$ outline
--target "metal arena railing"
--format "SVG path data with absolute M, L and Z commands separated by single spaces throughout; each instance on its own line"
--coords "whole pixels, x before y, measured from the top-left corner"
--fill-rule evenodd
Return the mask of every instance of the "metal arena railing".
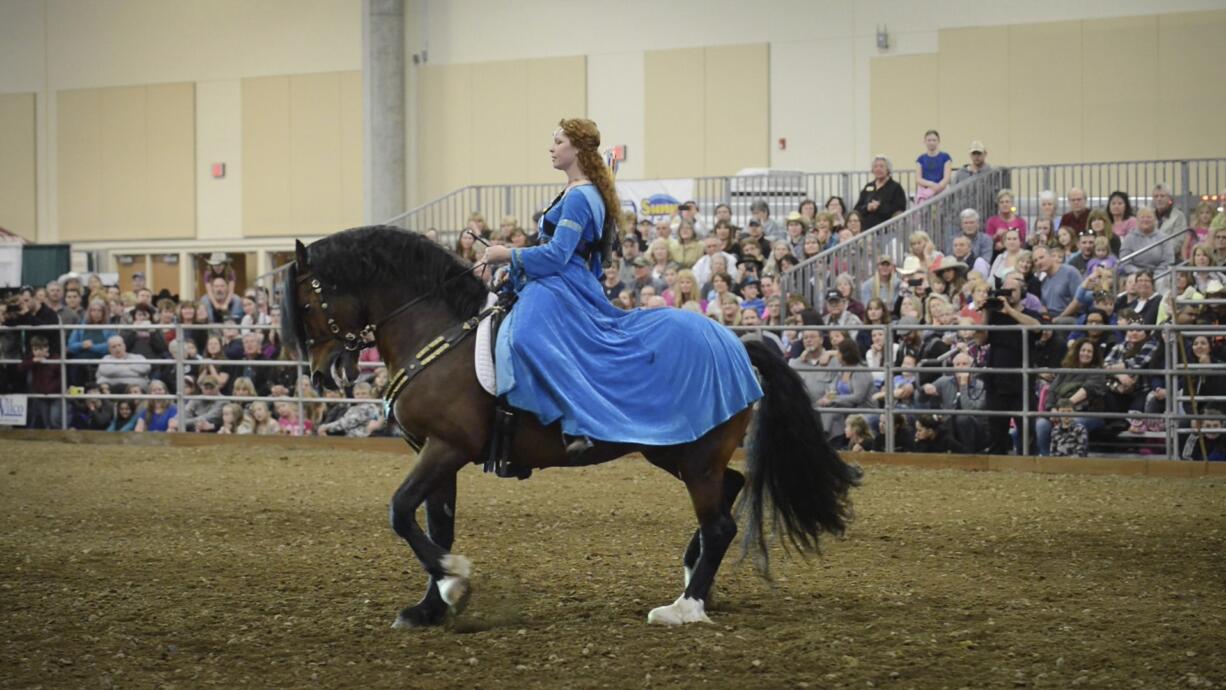
M 958 368 L 949 366 L 957 347 L 940 360 L 921 362 L 919 367 L 905 367 L 894 364 L 894 337 L 905 331 L 954 334 L 959 331 L 1020 331 L 1027 334 L 1049 330 L 1057 335 L 1076 331 L 1118 333 L 1140 330 L 1136 325 L 1097 326 L 1044 324 L 1039 326 L 935 325 L 898 326 L 887 325 L 776 327 L 733 327 L 740 335 L 790 334 L 792 342 L 799 339 L 803 331 L 848 331 L 853 338 L 858 331 L 883 330 L 889 353 L 877 367 L 832 365 L 822 367 L 798 366 L 802 372 L 820 371 L 832 374 L 848 371 L 866 371 L 883 375 L 883 407 L 816 407 L 823 412 L 884 416 L 885 449 L 895 450 L 894 415 L 934 414 L 943 417 L 971 416 L 1015 416 L 1029 420 L 1018 431 L 1021 449 L 1031 448 L 1032 419 L 1068 416 L 1107 419 L 1161 419 L 1164 427 L 1162 439 L 1166 458 L 1177 458 L 1180 454 L 1180 437 L 1195 432 L 1190 421 L 1222 418 L 1203 413 L 1205 404 L 1226 402 L 1189 396 L 1188 377 L 1226 376 L 1226 367 L 1204 367 L 1188 362 L 1186 343 L 1197 335 L 1224 336 L 1226 329 L 1221 326 L 1179 325 L 1142 326 L 1144 330 L 1157 335 L 1163 342 L 1161 366 L 1125 372 L 1160 380 L 1167 393 L 1160 412 L 1101 412 L 1081 411 L 1069 414 L 1033 409 L 1038 377 L 1070 373 L 1111 373 L 1104 369 L 1082 370 L 1032 366 L 1031 337 L 1023 337 L 1022 366 L 1015 368 Z M 174 366 L 174 394 L 162 396 L 124 393 L 86 394 L 68 391 L 70 367 L 99 365 L 101 359 L 50 358 L 43 364 L 60 367 L 62 389 L 56 394 L 27 394 L 27 399 L 59 399 L 62 428 L 69 427 L 68 405 L 81 400 L 174 400 L 180 415 L 185 411 L 185 403 L 198 400 L 246 403 L 256 401 L 295 403 L 299 420 L 304 420 L 306 405 L 369 403 L 371 399 L 310 397 L 298 394 L 298 381 L 306 372 L 307 362 L 299 360 L 184 359 L 176 348 L 173 358 L 144 361 L 151 366 Z M 975 374 L 1013 374 L 1021 378 L 1022 390 L 1032 393 L 1021 397 L 1021 410 L 972 410 L 897 406 L 891 381 L 899 373 L 942 374 L 964 372 Z M 296 371 L 291 394 L 284 396 L 228 397 L 184 394 L 186 367 L 215 366 L 291 367 Z M 71 330 L 166 330 L 166 326 L 139 325 L 60 325 L 11 328 L 28 336 L 40 333 L 57 335 L 63 353 Z M 173 326 L 178 343 L 187 331 L 195 329 L 214 329 L 218 326 Z M 1226 298 L 1188 302 L 1176 299 L 1177 307 L 1184 304 L 1215 305 L 1226 304 Z M 22 362 L 17 359 L 0 359 L 0 367 Z M 268 330 L 276 326 L 243 327 Z
M 813 199 L 822 210 L 829 197 L 840 196 L 850 211 L 859 191 L 873 177 L 869 171 L 854 171 L 811 173 L 785 171 L 766 171 L 738 175 L 683 178 L 692 183 L 691 197 L 676 202 L 695 201 L 699 206 L 699 215 L 707 228 L 712 227 L 715 207 L 722 203 L 729 205 L 735 225 L 744 227 L 750 219 L 750 205 L 757 200 L 766 201 L 771 208 L 771 217 L 782 226 L 788 213 L 797 210 L 802 200 Z M 433 229 L 442 245 L 452 247 L 473 213 L 481 213 L 488 228 L 497 229 L 503 217 L 512 216 L 521 227 L 530 227 L 533 214 L 546 208 L 563 187 L 557 183 L 539 184 L 475 185 L 462 188 L 387 220 L 386 224 L 424 233 Z M 914 170 L 899 170 L 894 176 L 910 194 L 914 186 Z M 653 216 L 632 204 L 626 195 L 622 197 L 627 210 L 633 210 L 641 218 Z

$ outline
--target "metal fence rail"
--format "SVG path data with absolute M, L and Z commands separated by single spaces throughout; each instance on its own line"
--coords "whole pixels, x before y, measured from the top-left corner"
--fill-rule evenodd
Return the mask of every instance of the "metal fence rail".
M 730 205 L 734 224 L 744 227 L 750 218 L 749 204 L 760 199 L 769 203 L 772 218 L 781 223 L 788 213 L 797 209 L 803 199 L 813 199 L 821 208 L 831 196 L 840 196 L 850 210 L 860 188 L 871 179 L 871 172 L 865 171 L 811 173 L 782 171 L 766 171 L 752 174 L 687 178 L 693 181 L 693 198 L 676 200 L 680 202 L 691 200 L 698 202 L 701 217 L 708 228 L 712 225 L 715 206 L 722 203 Z M 533 214 L 544 209 L 561 190 L 563 185 L 555 183 L 533 184 L 477 185 L 462 188 L 389 219 L 384 223 L 420 232 L 434 230 L 442 244 L 453 247 L 472 213 L 481 213 L 489 228 L 497 228 L 503 217 L 512 217 L 523 227 L 530 227 Z M 910 192 L 914 185 L 914 170 L 899 170 L 894 177 Z
M 1105 419 L 1161 419 L 1164 427 L 1163 444 L 1167 458 L 1180 456 L 1180 437 L 1193 432 L 1188 421 L 1222 418 L 1204 413 L 1202 405 L 1209 401 L 1199 398 L 1193 406 L 1189 395 L 1178 393 L 1189 377 L 1226 376 L 1226 368 L 1189 364 L 1183 355 L 1185 338 L 1199 334 L 1226 336 L 1223 326 L 1180 326 L 1167 324 L 1143 328 L 1159 334 L 1164 344 L 1162 365 L 1140 370 L 1137 375 L 1161 379 L 1167 393 L 1161 412 L 1077 412 L 1070 415 L 1032 409 L 1032 395 L 1023 396 L 1021 410 L 963 410 L 898 407 L 891 384 L 883 386 L 884 403 L 883 407 L 817 407 L 826 412 L 885 416 L 886 449 L 894 450 L 894 415 L 932 414 L 951 417 L 963 415 L 990 416 L 1008 415 L 1030 419 L 1069 416 Z M 68 406 L 72 400 L 173 400 L 181 412 L 185 403 L 195 400 L 290 402 L 297 405 L 300 420 L 305 418 L 305 405 L 373 402 L 368 399 L 346 398 L 335 399 L 303 397 L 294 390 L 290 396 L 223 397 L 184 394 L 185 367 L 211 364 L 223 366 L 248 365 L 267 367 L 293 367 L 301 377 L 309 364 L 303 360 L 190 360 L 177 356 L 171 359 L 145 360 L 149 365 L 174 365 L 176 393 L 168 395 L 75 394 L 68 391 L 68 367 L 97 365 L 101 359 L 46 359 L 46 364 L 61 367 L 61 390 L 54 394 L 28 394 L 29 399 L 60 399 L 62 428 L 68 428 Z M 1022 366 L 1014 368 L 958 368 L 951 366 L 953 351 L 947 360 L 914 367 L 895 366 L 892 353 L 894 338 L 900 329 L 896 324 L 856 326 L 757 327 L 733 327 L 738 334 L 762 337 L 764 332 L 815 331 L 819 332 L 873 330 L 883 330 L 892 352 L 878 367 L 858 366 L 800 367 L 804 370 L 829 372 L 864 371 L 881 374 L 887 384 L 899 373 L 934 374 L 965 372 L 976 374 L 1012 374 L 1022 378 L 1022 390 L 1035 392 L 1036 377 L 1077 372 L 1100 373 L 1104 370 L 1059 369 L 1032 365 L 1030 338 L 1024 336 Z M 910 326 L 906 329 L 945 333 L 963 330 L 1023 332 L 1052 331 L 1058 334 L 1075 331 L 1122 332 L 1139 329 L 1135 326 L 1108 325 L 1098 326 L 1044 324 L 1035 327 L 980 325 L 970 329 L 962 325 L 939 326 L 935 325 Z M 58 333 L 61 343 L 67 342 L 67 333 L 83 326 L 52 325 L 11 328 L 22 333 Z M 83 327 L 89 330 L 149 330 L 142 325 L 103 325 Z M 1029 421 L 1018 432 L 1022 448 L 1029 448 L 1032 430 Z M 212 328 L 216 326 L 175 326 L 176 334 L 180 339 L 187 330 Z M 20 363 L 18 359 L 0 359 L 0 367 Z M 256 328 L 275 329 L 275 325 Z

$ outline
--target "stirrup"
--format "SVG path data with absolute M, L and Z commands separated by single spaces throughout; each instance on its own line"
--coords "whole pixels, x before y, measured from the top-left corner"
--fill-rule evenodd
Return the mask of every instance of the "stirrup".
M 579 436 L 570 438 L 572 439 L 567 443 L 565 452 L 570 460 L 577 460 L 587 451 L 594 447 L 594 443 L 589 436 Z M 564 440 L 568 437 L 564 436 Z

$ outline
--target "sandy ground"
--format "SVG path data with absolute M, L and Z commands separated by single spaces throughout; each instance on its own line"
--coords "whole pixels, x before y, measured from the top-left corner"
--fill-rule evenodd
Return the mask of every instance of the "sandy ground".
M 1226 495 L 1224 481 L 1068 476 L 872 468 L 856 496 L 857 520 L 846 541 L 828 540 L 823 557 L 809 562 L 776 556 L 774 587 L 756 577 L 749 563 L 725 562 L 713 624 L 666 630 L 645 625 L 647 610 L 675 599 L 681 588 L 680 553 L 695 524 L 681 484 L 637 458 L 589 469 L 545 471 L 524 482 L 486 477 L 472 467 L 461 476 L 457 550 L 475 561 L 475 590 L 469 610 L 445 629 L 398 631 L 388 628 L 398 609 L 420 597 L 424 577 L 406 547 L 386 526 L 387 499 L 408 470 L 410 457 L 333 451 L 123 448 L 0 440 L 0 621 L 0 687 L 117 687 L 516 687 L 1226 687 L 1226 594 L 1223 590 Z

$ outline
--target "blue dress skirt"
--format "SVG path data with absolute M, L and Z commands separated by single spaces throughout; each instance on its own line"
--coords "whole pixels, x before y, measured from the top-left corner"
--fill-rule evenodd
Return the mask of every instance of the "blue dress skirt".
M 622 310 L 609 303 L 598 280 L 602 273 L 599 242 L 605 214 L 602 200 L 594 185 L 580 185 L 571 189 L 543 215 L 539 230 L 540 246 L 512 250 L 510 281 L 519 298 L 498 335 L 497 391 L 514 407 L 534 413 L 546 426 L 560 420 L 564 433 L 606 441 L 660 446 L 691 442 L 758 400 L 763 395 L 742 342 L 727 328 L 699 314 L 675 308 Z

